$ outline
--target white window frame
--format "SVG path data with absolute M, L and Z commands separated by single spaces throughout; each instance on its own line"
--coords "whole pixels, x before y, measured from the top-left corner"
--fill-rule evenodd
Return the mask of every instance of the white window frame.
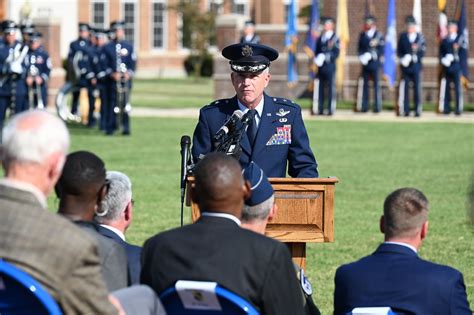
M 121 2 L 121 12 L 122 20 L 126 21 L 125 20 L 125 5 L 128 4 L 133 4 L 134 6 L 134 40 L 133 45 L 136 50 L 138 49 L 139 45 L 139 8 L 139 1 L 135 0 L 125 0 Z
M 169 12 L 167 6 L 167 1 L 165 0 L 153 0 L 151 1 L 150 18 L 150 45 L 151 51 L 156 52 L 163 52 L 167 50 L 168 46 L 168 14 Z M 163 18 L 163 43 L 162 47 L 154 47 L 154 13 L 153 6 L 157 3 L 161 3 L 164 5 Z
M 108 29 L 109 27 L 109 21 L 110 17 L 109 16 L 109 1 L 107 0 L 91 0 L 90 5 L 90 18 L 91 16 L 90 25 L 93 27 L 100 27 L 104 29 Z M 94 16 L 95 16 L 93 8 L 95 3 L 103 3 L 104 5 L 104 25 L 102 26 L 97 26 L 94 22 Z
M 218 4 L 219 6 L 219 10 L 215 13 L 218 15 L 223 13 L 223 5 L 224 1 L 222 0 L 208 0 L 208 2 L 207 7 L 209 12 L 211 9 L 211 5 L 214 4 Z
M 232 6 L 233 5 L 232 11 L 234 11 L 234 6 L 237 5 L 244 5 L 245 7 L 243 15 L 248 16 L 249 16 L 250 7 L 249 0 L 233 0 Z

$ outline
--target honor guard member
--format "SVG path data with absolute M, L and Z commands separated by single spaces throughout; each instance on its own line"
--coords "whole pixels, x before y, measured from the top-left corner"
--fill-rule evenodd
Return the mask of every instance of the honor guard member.
M 105 55 L 103 52 L 104 47 L 108 40 L 108 30 L 96 28 L 94 34 L 95 38 L 95 42 L 91 50 L 93 57 L 93 65 L 95 76 L 92 82 L 94 89 L 94 98 L 96 98 L 98 93 L 100 100 L 101 105 L 100 108 L 100 112 L 99 129 L 105 131 L 105 114 L 107 98 L 106 87 L 106 82 L 107 78 L 106 74 L 107 62 Z M 89 115 L 89 121 L 94 118 Z M 96 106 L 90 104 L 91 108 L 93 108 Z
M 380 112 L 382 104 L 379 76 L 381 65 L 380 59 L 383 55 L 384 51 L 384 38 L 381 32 L 378 31 L 375 24 L 376 20 L 374 16 L 367 16 L 365 19 L 364 31 L 360 35 L 358 45 L 358 49 L 359 59 L 362 65 L 362 80 L 359 79 L 358 93 L 357 106 L 357 110 L 361 112 L 367 112 L 369 108 L 369 80 L 373 80 L 374 92 L 374 103 L 373 110 L 375 113 Z
M 12 113 L 20 112 L 25 105 L 27 91 L 25 81 L 26 66 L 25 61 L 29 47 L 20 43 L 16 38 L 17 27 L 14 21 L 6 20 L 2 24 L 4 35 L 4 39 L 2 43 L 0 43 L 0 128 L 3 124 L 7 108 L 9 108 Z
M 35 31 L 30 36 L 29 51 L 26 60 L 26 82 L 28 90 L 28 100 L 31 108 L 45 108 L 47 105 L 47 85 L 52 67 L 51 59 L 42 46 L 42 33 Z M 28 108 L 23 109 L 27 110 Z
M 90 87 L 89 80 L 85 76 L 91 72 L 92 66 L 88 51 L 91 45 L 90 38 L 90 26 L 86 23 L 79 23 L 78 28 L 79 34 L 78 39 L 70 43 L 68 58 L 69 77 L 78 88 L 86 88 Z M 78 105 L 80 90 L 78 89 L 77 91 L 73 92 L 71 114 L 77 114 Z
M 245 22 L 243 31 L 243 35 L 240 40 L 240 43 L 248 43 L 259 44 L 260 42 L 260 38 L 255 32 L 255 23 L 251 20 L 249 20 Z
M 108 97 L 106 115 L 106 135 L 112 135 L 117 128 L 117 122 L 116 118 L 117 114 L 121 112 L 122 121 L 120 122 L 123 128 L 122 135 L 130 135 L 129 111 L 131 110 L 129 102 L 130 93 L 132 85 L 132 79 L 136 66 L 136 56 L 132 44 L 124 40 L 125 32 L 124 33 L 125 21 L 114 21 L 111 25 L 111 29 L 114 33 L 114 39 L 104 46 L 104 53 L 107 61 L 106 74 L 108 76 L 107 85 L 107 89 Z
M 230 60 L 231 80 L 236 93 L 233 98 L 218 100 L 204 107 L 200 111 L 199 121 L 194 131 L 192 153 L 193 158 L 196 163 L 204 156 L 217 148 L 214 137 L 217 132 L 237 109 L 255 116 L 251 121 L 240 143 L 242 151 L 239 160 L 241 165 L 245 168 L 252 160 L 260 166 L 268 177 L 285 177 L 287 173 L 292 177 L 302 177 L 313 178 L 318 177 L 317 164 L 311 149 L 299 106 L 290 100 L 267 95 L 264 91 L 270 81 L 271 76 L 269 72 L 270 63 L 278 57 L 278 52 L 270 47 L 262 45 L 250 44 L 236 44 L 225 47 L 222 51 L 222 55 Z
M 33 24 L 24 24 L 20 26 L 21 36 L 22 34 L 22 41 L 24 44 L 28 44 L 30 40 L 31 36 L 35 31 L 35 25 Z
M 318 102 L 318 114 L 323 116 L 324 112 L 325 95 L 327 96 L 328 110 L 328 115 L 332 115 L 335 111 L 336 107 L 336 94 L 335 83 L 336 61 L 339 55 L 339 40 L 334 31 L 334 19 L 330 18 L 323 18 L 323 32 L 317 41 L 315 53 L 315 63 L 318 68 L 317 75 L 317 80 L 314 92 L 316 94 Z M 324 93 L 327 88 L 328 94 Z
M 414 114 L 417 118 L 421 115 L 422 109 L 422 105 L 420 104 L 421 92 L 421 83 L 422 61 L 426 48 L 425 40 L 423 35 L 417 31 L 416 19 L 412 16 L 408 16 L 406 19 L 406 23 L 407 31 L 402 33 L 400 36 L 397 47 L 397 53 L 400 60 L 400 65 L 402 77 L 400 81 L 399 90 L 399 96 L 398 107 L 400 115 L 409 116 L 410 111 L 409 94 L 409 90 L 410 82 L 413 82 L 414 104 Z
M 458 26 L 457 21 L 451 20 L 448 24 L 448 36 L 442 40 L 440 48 L 440 61 L 443 67 L 443 76 L 440 87 L 440 112 L 448 115 L 451 111 L 450 100 L 451 102 L 450 86 L 454 83 L 455 95 L 455 114 L 460 115 L 463 110 L 463 94 L 461 82 L 462 69 L 460 62 L 460 54 L 467 54 L 468 44 L 467 39 L 464 38 L 463 34 L 458 34 Z

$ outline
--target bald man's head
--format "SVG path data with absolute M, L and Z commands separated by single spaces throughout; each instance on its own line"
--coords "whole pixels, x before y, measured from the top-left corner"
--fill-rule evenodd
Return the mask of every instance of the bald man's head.
M 212 211 L 230 213 L 240 218 L 244 199 L 248 197 L 250 193 L 248 186 L 243 180 L 242 171 L 238 161 L 231 157 L 221 153 L 209 153 L 203 160 L 198 163 L 195 172 L 195 186 L 192 193 L 194 201 L 197 202 L 202 211 Z

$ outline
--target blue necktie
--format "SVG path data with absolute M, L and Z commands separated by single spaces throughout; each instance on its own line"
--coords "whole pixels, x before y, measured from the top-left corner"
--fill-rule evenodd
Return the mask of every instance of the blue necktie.
M 256 123 L 256 119 L 255 118 L 257 114 L 257 111 L 254 109 L 252 109 L 248 111 L 248 115 L 251 117 L 253 117 L 253 119 L 251 119 L 248 126 L 247 131 L 248 138 L 251 146 L 253 148 L 255 141 L 257 133 L 258 127 Z

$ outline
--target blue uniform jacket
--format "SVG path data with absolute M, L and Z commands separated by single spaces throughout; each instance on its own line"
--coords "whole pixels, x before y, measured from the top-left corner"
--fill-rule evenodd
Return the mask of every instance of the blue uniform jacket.
M 30 49 L 26 59 L 27 74 L 29 74 L 33 65 L 37 68 L 39 72 L 38 75 L 40 75 L 44 81 L 43 84 L 49 80 L 49 78 L 52 66 L 50 58 L 47 52 L 43 48 L 39 48 L 34 51 Z
M 326 73 L 335 71 L 335 63 L 340 51 L 339 39 L 334 32 L 330 39 L 324 42 L 323 41 L 323 35 L 318 38 L 315 51 L 315 56 L 321 53 L 325 54 L 326 60 L 323 65 L 319 68 L 318 72 Z
M 368 52 L 372 54 L 372 59 L 363 67 L 369 70 L 377 70 L 381 65 L 380 59 L 384 53 L 384 40 L 383 36 L 379 31 L 375 31 L 373 37 L 369 38 L 366 32 L 361 32 L 360 35 L 358 45 L 358 52 L 359 56 L 364 54 Z
M 21 55 L 21 53 L 26 46 L 19 42 L 20 41 L 15 41 L 12 46 L 8 46 L 6 42 L 2 41 L 0 44 L 0 95 L 4 96 L 8 96 L 12 94 L 12 78 L 15 76 L 16 90 L 16 94 L 27 95 L 27 89 L 25 80 L 26 76 L 26 61 L 27 57 L 24 58 L 21 63 L 21 74 L 15 75 L 11 72 L 10 66 L 11 56 L 9 59 L 10 53 L 17 58 Z
M 90 73 L 93 71 L 92 66 L 92 60 L 90 57 L 90 49 L 91 45 L 90 41 L 79 38 L 75 41 L 71 42 L 68 56 L 68 60 L 71 70 L 75 71 L 76 66 L 79 70 L 79 77 L 76 78 L 79 86 L 84 87 L 88 86 L 88 82 L 91 78 Z
M 462 315 L 473 314 L 469 309 L 464 281 L 461 273 L 451 267 L 440 265 L 420 259 L 416 253 L 405 246 L 394 244 L 382 244 L 372 255 L 365 257 L 358 261 L 339 267 L 335 276 L 334 314 L 346 314 L 356 307 L 365 307 L 388 306 L 413 314 L 447 315 L 451 314 Z
M 111 76 L 113 72 L 118 71 L 117 66 L 118 66 L 117 61 L 118 54 L 117 49 L 117 45 L 120 45 L 119 54 L 122 63 L 124 63 L 126 67 L 128 72 L 132 75 L 134 74 L 136 66 L 136 55 L 133 46 L 129 42 L 121 40 L 123 41 L 111 41 L 103 46 L 103 53 L 106 61 L 105 64 L 105 71 L 107 76 Z
M 443 39 L 441 43 L 440 48 L 439 55 L 440 53 L 440 59 L 444 58 L 447 54 L 451 54 L 454 56 L 454 60 L 449 67 L 443 65 L 443 69 L 449 73 L 461 72 L 460 56 L 467 53 L 467 44 L 462 34 L 458 34 L 454 41 L 448 38 L 449 36 Z M 456 42 L 459 46 L 457 52 L 453 47 Z
M 400 59 L 407 54 L 412 55 L 416 55 L 416 63 L 413 59 L 407 67 L 401 66 L 402 71 L 409 73 L 419 72 L 422 68 L 422 59 L 424 55 L 426 49 L 426 45 L 424 36 L 420 33 L 416 33 L 416 38 L 414 42 L 418 46 L 417 51 L 413 51 L 412 44 L 409 39 L 407 32 L 403 32 L 400 36 L 397 47 L 397 54 Z
M 303 121 L 300 106 L 286 99 L 271 97 L 264 94 L 264 106 L 253 151 L 246 135 L 241 139 L 242 153 L 239 163 L 244 167 L 253 161 L 259 165 L 268 177 L 285 177 L 288 165 L 288 174 L 292 177 L 299 177 L 314 178 L 318 177 L 317 163 L 310 148 L 308 136 Z M 239 109 L 236 96 L 230 99 L 218 100 L 200 110 L 199 121 L 194 131 L 192 153 L 195 164 L 199 159 L 200 155 L 205 155 L 215 150 L 213 139 L 214 135 L 234 112 Z M 289 131 L 291 141 L 276 141 L 278 135 Z

